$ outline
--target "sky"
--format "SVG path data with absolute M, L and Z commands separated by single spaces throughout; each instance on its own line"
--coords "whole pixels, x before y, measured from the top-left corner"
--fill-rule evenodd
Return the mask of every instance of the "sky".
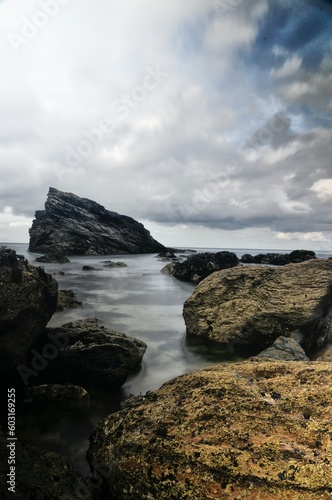
M 332 2 L 320 0 L 226 0 L 98 0 L 0 0 L 0 242 L 26 242 L 35 211 L 43 208 L 49 186 L 94 200 L 111 210 L 128 215 L 142 222 L 156 239 L 165 245 L 193 247 L 287 249 L 304 248 L 332 252 Z

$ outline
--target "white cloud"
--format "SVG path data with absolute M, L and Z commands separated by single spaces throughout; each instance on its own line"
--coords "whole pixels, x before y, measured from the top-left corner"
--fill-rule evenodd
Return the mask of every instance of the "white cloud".
M 309 189 L 316 193 L 318 197 L 324 201 L 327 201 L 332 199 L 332 180 L 331 178 L 329 179 L 321 179 L 315 182 L 311 188 Z

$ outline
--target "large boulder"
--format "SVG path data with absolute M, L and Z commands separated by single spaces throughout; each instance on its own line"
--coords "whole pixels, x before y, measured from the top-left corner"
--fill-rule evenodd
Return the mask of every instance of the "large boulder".
M 153 239 L 148 230 L 140 223 L 129 217 L 108 210 L 94 201 L 79 197 L 71 193 L 66 193 L 50 187 L 44 210 L 37 211 L 30 231 L 30 238 L 29 251 L 50 254 L 83 255 L 126 254 L 159 252 L 165 250 L 164 246 Z
M 292 263 L 297 263 L 316 258 L 315 252 L 307 250 L 295 250 L 288 254 L 282 254 L 274 253 L 260 254 L 253 256 L 250 254 L 245 254 L 241 257 L 240 262 L 248 264 L 259 264 L 280 265 L 284 265 Z
M 88 459 L 94 469 L 102 465 L 108 470 L 108 484 L 116 499 L 136 500 L 203 499 L 325 500 L 331 499 L 332 462 L 331 414 L 332 410 L 332 365 L 328 363 L 271 361 L 255 363 L 247 362 L 216 366 L 182 376 L 164 384 L 158 391 L 146 394 L 145 401 L 111 415 L 102 421 L 91 438 Z
M 315 350 L 324 345 L 329 338 L 332 326 L 331 318 L 332 310 L 332 262 L 327 259 L 314 259 L 306 262 L 279 267 L 243 266 L 217 272 L 202 281 L 185 303 L 183 312 L 188 334 L 203 336 L 228 345 L 236 350 L 240 348 L 255 354 L 270 346 L 278 336 L 295 336 L 307 352 Z
M 25 360 L 30 349 L 41 334 L 56 309 L 58 288 L 55 280 L 41 268 L 37 268 L 29 265 L 26 259 L 16 254 L 14 250 L 0 248 L 0 255 L 0 372 L 7 372 L 15 371 L 16 367 Z
M 183 281 L 198 283 L 212 273 L 222 269 L 227 269 L 239 265 L 239 261 L 237 257 L 234 253 L 226 251 L 216 252 L 217 253 L 208 252 L 200 253 L 190 256 L 183 262 L 170 263 L 163 268 L 162 272 L 171 274 L 176 278 Z
M 139 368 L 144 354 L 147 347 L 145 343 L 137 339 L 99 325 L 98 320 L 91 318 L 66 324 L 60 327 L 52 328 L 47 328 L 44 335 L 41 339 L 37 351 L 43 355 L 45 360 L 45 366 L 37 379 L 29 379 L 40 383 L 65 384 L 69 383 L 85 387 L 92 385 L 106 385 L 112 388 L 116 389 L 123 385 L 130 374 Z M 31 360 L 31 367 L 35 362 Z
M 99 498 L 97 495 L 98 491 L 94 486 L 92 481 L 89 481 L 76 471 L 60 456 L 53 452 L 42 450 L 33 446 L 22 444 L 18 441 L 8 441 L 3 433 L 0 431 L 0 498 L 3 500 L 10 500 L 14 498 L 18 500 L 72 500 L 76 499 L 93 500 Z M 10 479 L 15 486 L 11 486 Z M 14 470 L 9 468 L 14 466 Z M 10 490 L 7 488 L 15 488 Z M 10 460 L 11 464 L 7 461 Z

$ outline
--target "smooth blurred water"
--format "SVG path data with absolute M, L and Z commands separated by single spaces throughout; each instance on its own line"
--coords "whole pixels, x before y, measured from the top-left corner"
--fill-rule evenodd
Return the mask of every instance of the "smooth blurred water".
M 93 393 L 89 404 L 65 410 L 48 410 L 44 408 L 24 409 L 24 414 L 18 416 L 20 434 L 22 438 L 43 448 L 51 449 L 62 454 L 84 473 L 88 471 L 85 455 L 88 444 L 88 437 L 102 418 L 118 408 L 121 400 L 131 394 L 139 394 L 159 388 L 163 383 L 179 375 L 216 363 L 232 362 L 236 360 L 228 351 L 214 343 L 198 339 L 187 338 L 182 314 L 183 304 L 193 291 L 194 285 L 181 282 L 168 275 L 160 272 L 166 262 L 159 261 L 154 254 L 142 255 L 83 257 L 70 257 L 70 264 L 42 264 L 46 272 L 53 274 L 63 270 L 64 276 L 55 275 L 61 289 L 72 289 L 83 303 L 83 307 L 55 313 L 48 326 L 58 326 L 70 321 L 92 317 L 98 318 L 104 326 L 128 334 L 144 341 L 148 346 L 140 370 L 129 378 L 121 390 L 114 392 L 102 390 Z M 34 262 L 36 255 L 27 252 L 27 244 L 6 244 L 29 260 L 34 265 L 42 265 Z M 235 252 L 239 257 L 245 253 L 257 254 L 268 252 L 257 249 L 225 249 Z M 104 268 L 102 262 L 106 260 L 126 262 L 127 267 Z M 94 266 L 94 271 L 82 271 L 84 265 Z M 319 252 L 318 257 L 329 257 L 328 252 Z M 224 249 L 201 249 L 197 251 L 216 251 Z M 290 252 L 277 250 L 277 254 Z

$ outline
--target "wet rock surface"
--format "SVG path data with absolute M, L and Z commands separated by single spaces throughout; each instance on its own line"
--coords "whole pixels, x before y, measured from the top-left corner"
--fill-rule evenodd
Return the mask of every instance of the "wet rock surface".
M 165 247 L 152 238 L 148 230 L 140 223 L 129 217 L 108 210 L 94 201 L 79 197 L 71 193 L 66 193 L 50 187 L 44 210 L 37 211 L 30 231 L 29 251 L 43 253 L 59 253 L 69 255 L 95 255 L 118 254 L 149 253 L 164 251 Z
M 149 500 L 190 499 L 330 500 L 332 493 L 332 449 L 331 426 L 332 402 L 332 364 L 319 362 L 264 361 L 258 363 L 248 362 L 216 366 L 179 377 L 165 384 L 157 391 L 147 394 L 144 401 L 110 416 L 101 422 L 91 439 L 88 457 L 94 469 L 101 465 L 108 468 L 108 484 L 118 499 L 145 499 Z
M 200 335 L 230 346 L 235 349 L 244 349 L 255 354 L 270 346 L 280 335 L 289 336 L 294 332 L 301 340 L 301 344 L 307 353 L 317 350 L 327 342 L 331 335 L 332 293 L 332 262 L 327 259 L 314 259 L 306 262 L 279 267 L 242 266 L 214 273 L 201 282 L 185 303 L 183 312 L 188 334 Z
M 208 276 L 212 273 L 222 269 L 227 269 L 239 265 L 239 261 L 237 257 L 234 253 L 226 251 L 213 253 L 209 252 L 195 254 L 190 256 L 183 262 L 170 263 L 162 269 L 162 272 L 170 274 L 182 281 L 198 283 Z
M 24 361 L 33 343 L 37 341 L 56 308 L 58 288 L 55 280 L 40 267 L 31 267 L 22 256 L 18 256 L 15 251 L 1 247 L 0 252 L 0 372 L 15 372 L 18 365 Z

